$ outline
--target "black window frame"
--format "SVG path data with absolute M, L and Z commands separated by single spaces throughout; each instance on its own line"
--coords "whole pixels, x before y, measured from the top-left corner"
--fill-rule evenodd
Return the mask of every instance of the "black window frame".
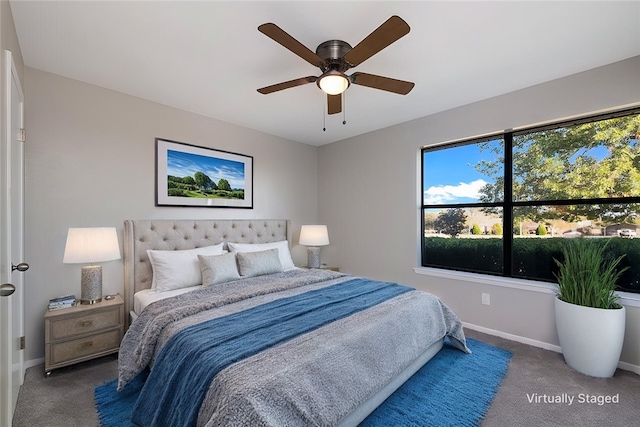
M 421 238 L 421 266 L 446 270 L 459 271 L 510 278 L 524 279 L 513 272 L 513 210 L 518 207 L 599 204 L 640 203 L 640 196 L 607 198 L 569 199 L 514 201 L 513 192 L 513 144 L 514 136 L 566 127 L 615 118 L 636 115 L 640 115 L 640 106 L 613 112 L 582 117 L 577 119 L 558 121 L 540 126 L 534 126 L 494 133 L 476 138 L 470 138 L 433 146 L 422 147 L 420 163 L 421 167 L 421 204 L 420 208 L 421 226 L 420 234 Z M 484 207 L 497 207 L 502 209 L 502 222 L 503 270 L 501 274 L 483 271 L 430 264 L 425 260 L 426 240 L 424 236 L 425 226 L 425 209 L 483 208 Z M 500 139 L 504 140 L 504 167 L 503 174 L 504 178 L 503 201 L 488 203 L 484 202 L 431 204 L 424 204 L 425 185 L 424 187 L 425 169 L 424 160 L 426 152 L 437 151 Z M 549 280 L 538 279 L 531 279 L 548 283 Z M 632 291 L 625 289 L 625 291 L 640 293 L 640 290 Z

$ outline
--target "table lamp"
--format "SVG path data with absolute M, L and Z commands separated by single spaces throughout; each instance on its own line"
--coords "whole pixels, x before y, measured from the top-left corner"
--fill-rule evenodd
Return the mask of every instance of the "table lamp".
M 116 231 L 115 227 L 96 227 L 94 228 L 69 228 L 63 260 L 63 263 L 90 263 L 91 265 L 83 266 L 81 270 L 81 295 L 80 300 L 81 304 L 93 304 L 102 301 L 102 265 L 93 265 L 93 263 L 116 260 L 121 258 Z
M 301 245 L 307 246 L 307 255 L 308 257 L 307 268 L 318 268 L 321 266 L 320 259 L 320 246 L 324 246 L 329 244 L 328 230 L 326 225 L 302 225 L 300 234 L 299 243 Z

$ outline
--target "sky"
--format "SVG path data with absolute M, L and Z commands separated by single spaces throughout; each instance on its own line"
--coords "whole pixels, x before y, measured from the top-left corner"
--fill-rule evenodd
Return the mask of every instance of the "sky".
M 424 159 L 424 204 L 432 204 L 478 202 L 479 191 L 486 183 L 494 182 L 493 178 L 479 173 L 474 166 L 483 159 L 489 161 L 495 158 L 495 154 L 490 150 L 480 151 L 478 145 L 472 144 L 451 149 L 426 152 Z
M 244 189 L 245 182 L 244 163 L 240 162 L 172 150 L 167 150 L 167 174 L 179 177 L 192 176 L 199 171 L 204 173 L 216 183 L 222 178 L 227 179 L 232 189 Z
M 479 191 L 485 184 L 495 182 L 495 177 L 484 175 L 478 172 L 474 166 L 482 160 L 491 161 L 496 158 L 496 154 L 490 149 L 480 150 L 478 143 L 454 148 L 426 152 L 424 159 L 424 204 L 449 204 L 475 202 L 479 202 Z M 572 163 L 578 155 L 594 157 L 598 162 L 610 155 L 604 144 L 585 151 L 580 151 L 571 159 Z M 491 142 L 500 148 L 499 142 Z M 634 144 L 636 140 L 631 140 L 630 145 Z M 503 174 L 502 169 L 498 173 Z

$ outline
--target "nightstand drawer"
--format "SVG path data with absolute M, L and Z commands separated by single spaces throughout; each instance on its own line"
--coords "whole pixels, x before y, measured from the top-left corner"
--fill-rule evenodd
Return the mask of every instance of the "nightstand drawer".
M 82 313 L 82 316 L 71 314 L 68 316 L 60 316 L 60 318 L 52 319 L 50 323 L 50 340 L 57 340 L 94 332 L 107 328 L 119 326 L 121 324 L 120 313 L 120 308 L 116 306 L 109 309 L 98 312 L 90 313 Z
M 51 343 L 50 346 L 48 365 L 54 366 L 60 364 L 73 360 L 77 360 L 89 356 L 94 356 L 105 353 L 118 351 L 123 332 L 122 328 L 100 334 L 74 340 L 58 343 Z

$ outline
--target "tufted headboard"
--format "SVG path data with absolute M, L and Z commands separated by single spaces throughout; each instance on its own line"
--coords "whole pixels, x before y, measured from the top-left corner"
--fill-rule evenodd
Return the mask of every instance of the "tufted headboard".
M 150 249 L 163 250 L 177 250 L 192 249 L 227 242 L 252 243 L 266 243 L 287 240 L 291 243 L 291 233 L 288 220 L 126 220 L 124 224 L 124 291 L 125 309 L 128 327 L 129 314 L 133 308 L 133 298 L 135 293 L 141 290 L 150 288 L 152 283 L 152 268 L 146 251 Z

